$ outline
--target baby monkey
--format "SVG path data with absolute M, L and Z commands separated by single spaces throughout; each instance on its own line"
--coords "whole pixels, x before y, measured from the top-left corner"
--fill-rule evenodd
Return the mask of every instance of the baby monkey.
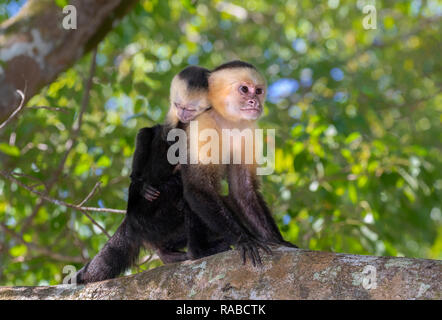
M 168 131 L 172 128 L 184 125 L 208 108 L 207 92 L 208 88 L 207 76 L 209 71 L 201 67 L 189 66 L 174 77 L 171 85 L 170 106 L 166 124 L 143 128 L 139 132 L 136 139 L 136 146 L 133 158 L 131 178 L 126 216 L 117 230 L 97 255 L 75 275 L 77 283 L 86 283 L 104 280 L 116 277 L 134 264 L 139 255 L 140 247 L 145 247 L 153 249 L 164 263 L 178 262 L 189 259 L 195 259 L 231 249 L 230 244 L 219 236 L 215 236 L 195 213 L 189 207 L 183 196 L 183 185 L 179 168 L 175 165 L 170 164 L 167 158 L 168 149 L 171 143 L 166 140 Z M 187 252 L 182 250 L 187 246 Z
M 168 130 L 179 127 L 185 130 L 189 122 L 196 118 L 199 114 L 211 108 L 208 99 L 208 82 L 209 70 L 198 66 L 189 66 L 176 75 L 172 80 L 170 90 L 170 105 L 166 120 L 166 127 L 164 128 L 168 133 Z M 142 196 L 149 201 L 157 199 L 160 194 L 159 190 L 147 183 L 143 183 Z M 176 170 L 179 170 L 179 165 L 177 165 Z
M 208 78 L 210 71 L 204 68 L 196 66 L 189 66 L 183 70 L 173 78 L 170 90 L 170 105 L 169 112 L 167 116 L 167 123 L 173 127 L 177 127 L 178 123 L 187 124 L 197 116 L 211 107 L 210 106 L 208 98 Z

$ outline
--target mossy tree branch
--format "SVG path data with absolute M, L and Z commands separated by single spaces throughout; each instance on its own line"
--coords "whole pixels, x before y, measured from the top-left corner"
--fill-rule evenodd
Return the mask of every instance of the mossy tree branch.
M 0 24 L 0 124 L 19 106 L 19 98 L 14 92 L 27 88 L 26 97 L 27 101 L 44 86 L 54 81 L 59 74 L 67 69 L 86 53 L 95 47 L 126 13 L 136 4 L 139 0 L 73 0 L 68 2 L 77 9 L 77 29 L 67 30 L 63 28 L 62 23 L 64 17 L 63 8 L 57 6 L 53 0 L 28 0 L 18 15 Z
M 243 266 L 238 252 L 234 251 L 219 254 L 200 260 L 168 265 L 134 275 L 81 286 L 62 285 L 49 287 L 0 287 L 0 299 L 178 299 L 442 299 L 442 261 L 418 259 L 387 257 L 363 256 L 284 248 L 277 248 L 271 256 L 265 254 L 262 267 L 253 267 L 248 264 Z

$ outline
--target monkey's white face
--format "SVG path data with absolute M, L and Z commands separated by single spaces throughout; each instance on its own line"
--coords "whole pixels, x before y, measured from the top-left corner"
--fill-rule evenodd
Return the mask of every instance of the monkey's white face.
M 187 82 L 182 80 L 177 76 L 175 76 L 172 81 L 170 91 L 170 107 L 168 116 L 171 123 L 175 123 L 178 120 L 183 123 L 187 123 L 209 108 L 210 106 L 208 99 L 208 94 L 207 90 L 189 90 Z
M 200 99 L 192 99 L 176 97 L 172 102 L 173 103 L 172 107 L 176 109 L 176 114 L 179 120 L 183 123 L 187 123 L 192 120 L 198 115 L 207 109 L 208 109 L 209 105 L 207 98 L 205 96 Z
M 253 121 L 258 119 L 261 115 L 263 111 L 263 105 L 265 98 L 265 85 L 257 84 L 251 81 L 240 81 L 234 83 L 231 88 L 231 91 L 226 100 L 226 112 L 231 116 L 237 119 Z

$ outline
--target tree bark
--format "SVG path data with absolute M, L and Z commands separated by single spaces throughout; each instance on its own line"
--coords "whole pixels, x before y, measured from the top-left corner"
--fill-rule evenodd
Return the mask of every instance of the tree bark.
M 442 261 L 433 260 L 387 257 L 363 256 L 284 248 L 277 248 L 271 256 L 265 254 L 262 267 L 253 267 L 249 264 L 243 265 L 237 251 L 226 252 L 203 259 L 164 266 L 130 276 L 89 284 L 85 286 L 63 285 L 48 287 L 0 287 L 0 299 L 72 299 L 76 300 L 87 299 L 442 299 Z
M 114 27 L 116 22 L 122 17 L 136 4 L 138 0 L 73 0 L 68 2 L 77 9 L 77 29 L 67 30 L 63 28 L 62 23 L 64 17 L 63 8 L 57 6 L 53 0 L 28 0 L 18 15 L 6 21 L 0 25 L 0 124 L 18 107 L 19 99 L 15 92 L 18 88 L 23 91 L 26 86 L 26 99 L 28 100 L 44 86 L 54 81 L 59 74 L 67 69 L 86 53 L 97 45 L 108 32 Z

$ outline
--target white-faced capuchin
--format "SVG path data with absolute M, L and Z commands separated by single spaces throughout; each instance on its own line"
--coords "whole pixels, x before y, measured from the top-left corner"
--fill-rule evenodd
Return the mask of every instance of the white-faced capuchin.
M 244 264 L 248 256 L 254 265 L 261 263 L 259 248 L 269 252 L 269 244 L 280 244 L 291 247 L 297 247 L 284 240 L 278 229 L 269 209 L 258 190 L 259 186 L 256 174 L 256 162 L 254 157 L 251 164 L 223 164 L 221 156 L 217 163 L 208 163 L 204 159 L 203 142 L 200 134 L 206 129 L 215 129 L 223 145 L 222 129 L 255 129 L 257 120 L 261 115 L 266 94 L 266 81 L 253 65 L 240 61 L 233 61 L 222 65 L 211 71 L 209 78 L 209 102 L 213 108 L 197 116 L 194 120 L 198 125 L 198 141 L 198 147 L 192 149 L 190 136 L 193 134 L 188 126 L 189 149 L 190 158 L 197 148 L 198 154 L 194 157 L 200 161 L 196 164 L 189 163 L 181 166 L 185 198 L 193 211 L 215 232 L 224 235 L 225 239 L 237 247 L 241 251 Z M 227 180 L 228 186 L 228 196 L 222 195 L 222 180 Z M 232 154 L 238 151 L 230 141 Z
M 133 158 L 131 178 L 126 216 L 117 230 L 97 255 L 76 274 L 76 283 L 85 283 L 99 281 L 116 277 L 134 264 L 139 255 L 140 248 L 144 246 L 153 249 L 164 263 L 178 262 L 188 259 L 195 259 L 210 255 L 230 249 L 230 243 L 224 241 L 223 237 L 214 235 L 200 219 L 196 214 L 191 211 L 183 196 L 183 188 L 180 171 L 167 160 L 167 153 L 170 143 L 166 140 L 168 129 L 186 123 L 204 111 L 209 107 L 207 96 L 208 85 L 207 78 L 209 70 L 195 66 L 189 66 L 172 79 L 170 99 L 170 108 L 166 125 L 159 125 L 149 128 L 142 128 L 137 135 L 135 152 Z M 187 246 L 187 252 L 182 251 Z

